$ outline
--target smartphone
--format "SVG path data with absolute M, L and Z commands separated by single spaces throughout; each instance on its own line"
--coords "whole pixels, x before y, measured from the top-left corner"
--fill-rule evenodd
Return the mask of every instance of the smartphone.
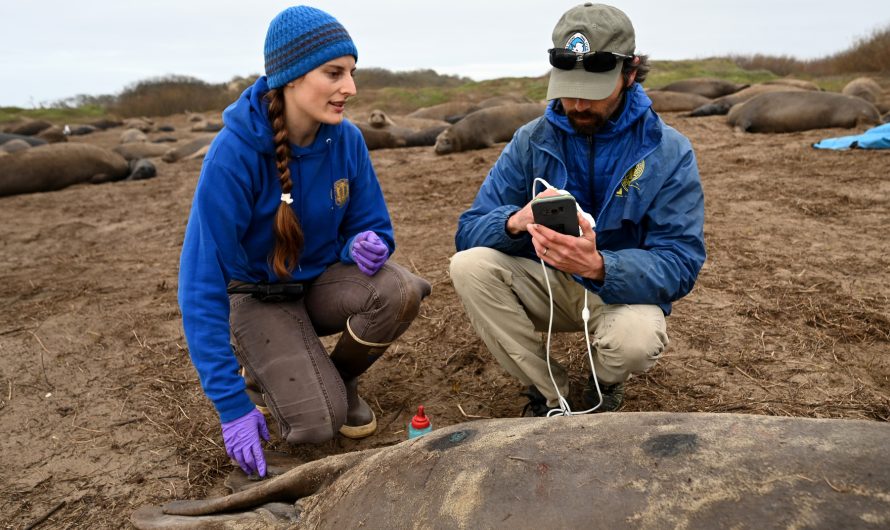
M 545 226 L 560 233 L 573 236 L 579 236 L 579 227 L 576 203 L 573 197 L 569 195 L 559 195 L 536 198 L 532 201 L 531 206 L 535 223 Z

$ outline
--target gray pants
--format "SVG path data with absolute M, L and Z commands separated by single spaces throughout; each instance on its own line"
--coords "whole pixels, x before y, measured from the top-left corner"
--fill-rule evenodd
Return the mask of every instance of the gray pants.
M 318 337 L 345 331 L 347 324 L 357 340 L 384 347 L 401 335 L 418 314 L 421 301 L 432 290 L 429 283 L 390 261 L 373 276 L 367 277 L 355 265 L 333 264 L 309 286 L 301 300 L 273 303 L 262 302 L 248 294 L 230 294 L 230 324 L 236 343 L 238 360 L 262 390 L 267 406 L 278 423 L 281 435 L 289 444 L 316 443 L 331 439 L 345 422 L 347 408 L 346 391 L 341 377 Z
M 535 385 L 548 400 L 548 406 L 558 406 L 557 394 L 549 375 L 545 343 L 540 331 L 546 331 L 549 320 L 549 297 L 541 262 L 508 255 L 490 248 L 476 247 L 456 254 L 451 258 L 450 273 L 455 288 L 475 329 L 493 355 L 505 370 L 526 385 Z M 590 316 L 588 323 L 597 378 L 607 384 L 625 381 L 630 374 L 646 371 L 654 364 L 668 344 L 664 314 L 657 305 L 604 304 L 596 294 L 588 293 Z M 585 289 L 568 274 L 551 268 L 548 272 L 554 301 L 553 331 L 583 331 L 582 311 Z M 568 379 L 564 368 L 551 359 L 550 365 L 560 394 L 568 397 Z

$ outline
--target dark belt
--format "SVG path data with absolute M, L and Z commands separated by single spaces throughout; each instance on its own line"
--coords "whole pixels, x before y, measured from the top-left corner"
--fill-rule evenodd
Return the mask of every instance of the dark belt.
M 284 283 L 259 283 L 255 284 L 243 282 L 232 282 L 227 289 L 227 293 L 232 294 L 249 294 L 262 302 L 273 303 L 288 301 L 295 301 L 301 299 L 304 293 L 304 284 L 296 282 Z

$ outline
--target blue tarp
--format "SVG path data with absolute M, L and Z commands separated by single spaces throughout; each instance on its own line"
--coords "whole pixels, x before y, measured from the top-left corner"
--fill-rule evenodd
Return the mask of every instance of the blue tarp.
M 868 130 L 861 134 L 848 136 L 824 139 L 814 144 L 813 147 L 821 149 L 827 149 L 842 150 L 854 148 L 865 149 L 890 149 L 890 122 Z

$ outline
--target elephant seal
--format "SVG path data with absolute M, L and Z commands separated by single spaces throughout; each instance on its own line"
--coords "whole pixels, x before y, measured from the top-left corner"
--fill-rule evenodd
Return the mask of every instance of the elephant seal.
M 749 86 L 748 84 L 741 84 L 721 79 L 704 77 L 702 78 L 689 78 L 674 82 L 660 88 L 660 90 L 696 94 L 707 98 L 712 99 L 735 93 Z
M 396 116 L 392 118 L 385 112 L 379 109 L 373 109 L 368 117 L 368 124 L 375 128 L 400 127 L 412 130 L 417 131 L 443 126 L 447 127 L 450 123 L 443 120 L 420 118 L 416 118 L 405 116 Z
M 803 91 L 803 89 L 793 86 L 772 84 L 774 85 L 756 84 L 732 94 L 715 99 L 708 103 L 693 110 L 688 116 L 696 117 L 714 115 L 726 115 L 732 107 L 737 104 L 748 100 L 758 95 L 771 92 Z
M 446 121 L 450 123 L 454 123 L 466 115 L 474 111 L 479 109 L 478 105 L 470 102 L 452 101 L 428 107 L 424 107 L 408 114 L 407 117 L 433 119 Z
M 27 120 L 22 123 L 10 126 L 6 130 L 7 133 L 26 136 L 35 136 L 44 130 L 50 128 L 53 124 L 44 120 Z
M 190 132 L 216 132 L 220 131 L 223 127 L 223 123 L 220 121 L 203 121 L 194 123 L 190 128 Z
M 861 99 L 837 93 L 805 91 L 807 92 L 779 92 L 762 94 L 732 108 L 727 117 L 728 123 L 740 130 L 748 132 L 776 133 L 801 131 L 813 129 L 840 127 L 847 128 L 880 123 L 880 115 L 874 105 Z
M 145 133 L 135 128 L 127 128 L 121 135 L 120 139 L 120 143 L 123 144 L 139 142 L 147 142 L 148 138 Z
M 443 154 L 490 147 L 496 143 L 510 140 L 517 129 L 526 123 L 542 115 L 546 105 L 535 103 L 530 104 L 506 104 L 479 110 L 469 114 L 463 119 L 443 131 L 436 139 L 435 150 L 436 154 Z
M 70 135 L 75 136 L 81 136 L 93 133 L 101 129 L 93 125 L 83 124 L 76 124 L 69 127 L 70 131 Z
M 31 144 L 23 140 L 19 139 L 15 139 L 4 142 L 0 148 L 4 153 L 11 154 L 23 151 L 32 148 Z
M 890 467 L 885 464 L 890 425 L 877 421 L 799 418 L 720 413 L 686 413 L 639 412 L 586 415 L 571 417 L 493 419 L 452 425 L 392 446 L 332 456 L 294 467 L 285 473 L 228 496 L 203 500 L 172 501 L 161 507 L 144 506 L 131 514 L 130 522 L 138 529 L 171 528 L 245 528 L 251 517 L 270 516 L 269 503 L 292 505 L 270 528 L 290 528 L 298 517 L 299 528 L 564 528 L 785 528 L 803 525 L 811 528 L 885 527 L 890 518 Z M 244 512 L 262 505 L 263 513 Z
M 121 120 L 110 118 L 103 118 L 92 121 L 88 124 L 101 130 L 106 130 L 110 128 L 118 127 L 123 125 L 123 121 Z
M 382 110 L 376 109 L 369 114 L 368 122 L 374 129 L 386 131 L 394 137 L 396 144 L 388 147 L 397 147 L 430 146 L 435 145 L 436 137 L 443 131 L 452 125 L 443 120 L 420 118 L 415 118 L 404 116 L 396 116 L 395 120 L 391 118 Z
M 137 129 L 145 133 L 150 132 L 154 125 L 153 121 L 147 118 L 130 118 L 123 121 L 124 128 L 131 129 Z
M 652 102 L 652 109 L 658 112 L 687 112 L 695 109 L 710 102 L 710 99 L 701 95 L 689 92 L 676 92 L 664 90 L 648 90 L 646 93 Z
M 29 136 L 12 134 L 8 133 L 0 133 L 0 146 L 11 140 L 18 139 L 22 140 L 33 146 L 46 145 L 48 142 L 39 138 Z
M 870 103 L 875 104 L 881 99 L 883 92 L 880 85 L 874 79 L 867 77 L 860 77 L 851 81 L 844 86 L 841 93 L 846 95 L 860 98 Z
M 0 196 L 57 190 L 79 183 L 101 183 L 122 180 L 128 177 L 130 170 L 127 162 L 121 155 L 91 144 L 69 142 L 42 146 L 4 157 L 0 161 Z
M 431 146 L 435 145 L 437 137 L 451 125 L 446 122 L 445 125 L 440 125 L 412 132 L 405 137 L 406 147 L 421 146 Z
M 146 159 L 134 159 L 129 161 L 129 174 L 126 180 L 143 180 L 153 178 L 157 175 L 156 168 L 153 163 Z
M 36 137 L 40 139 L 44 140 L 48 143 L 56 143 L 68 141 L 68 137 L 65 133 L 63 128 L 57 125 L 53 125 L 37 134 Z
M 162 155 L 162 160 L 169 163 L 173 163 L 191 155 L 198 151 L 202 148 L 211 144 L 216 135 L 202 135 L 180 146 L 168 150 Z
M 160 157 L 167 153 L 172 148 L 162 144 L 146 142 L 131 142 L 114 147 L 112 150 L 121 155 L 128 161 L 139 159 L 155 157 Z
M 406 143 L 405 138 L 394 135 L 390 128 L 379 129 L 360 123 L 353 123 L 360 131 L 365 142 L 366 146 L 369 151 L 379 149 L 405 147 Z
M 819 86 L 812 82 L 803 80 L 788 78 L 780 78 L 763 82 L 764 85 L 776 85 L 791 86 L 805 90 L 818 91 L 822 90 Z
M 183 160 L 188 160 L 203 159 L 209 151 L 210 146 L 209 144 L 202 147 L 193 153 L 183 158 Z

